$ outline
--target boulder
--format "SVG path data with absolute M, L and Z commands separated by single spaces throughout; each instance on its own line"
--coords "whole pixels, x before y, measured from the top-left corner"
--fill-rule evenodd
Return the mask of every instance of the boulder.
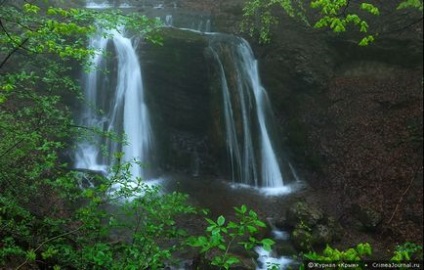
M 342 231 L 342 228 L 338 222 L 332 217 L 325 214 L 320 208 L 311 205 L 304 201 L 298 201 L 289 208 L 286 219 L 286 225 L 292 227 L 291 236 L 291 241 L 293 245 L 297 250 L 306 251 L 310 251 L 315 246 L 324 246 L 327 244 L 340 240 Z
M 353 216 L 354 217 L 359 221 L 362 226 L 362 230 L 363 229 L 370 232 L 374 232 L 377 230 L 383 219 L 382 214 L 378 211 L 375 210 L 370 207 L 366 206 L 362 206 L 358 204 L 354 204 L 351 208 L 351 212 Z
M 303 201 L 298 201 L 291 206 L 288 210 L 286 218 L 286 224 L 291 227 L 295 227 L 301 222 L 308 227 L 312 227 L 316 225 L 323 219 L 324 215 L 322 210 Z

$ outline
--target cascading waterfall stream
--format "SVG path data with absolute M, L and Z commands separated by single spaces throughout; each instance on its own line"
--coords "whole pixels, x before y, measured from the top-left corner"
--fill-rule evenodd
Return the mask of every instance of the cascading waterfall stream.
M 80 125 L 85 127 L 101 129 L 102 126 L 106 121 L 105 117 L 98 115 L 96 108 L 98 108 L 102 101 L 97 99 L 98 91 L 100 87 L 104 88 L 104 80 L 101 80 L 101 76 L 105 66 L 105 62 L 102 54 L 106 49 L 109 40 L 100 35 L 95 38 L 90 39 L 89 46 L 97 51 L 91 60 L 91 65 L 93 69 L 90 73 L 85 74 L 84 83 L 84 95 L 86 103 L 83 109 L 83 113 L 80 121 Z M 77 150 L 75 153 L 75 167 L 81 169 L 87 169 L 95 171 L 100 171 L 105 174 L 107 173 L 106 158 L 100 155 L 100 147 L 90 142 L 83 142 L 77 145 Z M 101 138 L 94 136 L 93 140 L 99 142 Z
M 273 115 L 267 93 L 260 81 L 257 62 L 250 46 L 246 40 L 236 36 L 210 32 L 210 19 L 202 14 L 198 29 L 180 28 L 179 29 L 201 33 L 210 37 L 210 43 L 209 50 L 216 67 L 216 72 L 221 88 L 221 102 L 219 106 L 224 120 L 221 124 L 225 131 L 225 141 L 233 182 L 245 184 L 270 190 L 269 194 L 273 193 L 278 194 L 290 191 L 287 184 L 298 179 L 292 165 L 283 158 L 273 138 L 274 134 L 272 120 Z M 129 144 L 123 146 L 113 142 L 103 142 L 104 147 L 108 153 L 125 152 L 122 161 L 126 162 L 136 160 L 144 164 L 149 163 L 148 155 L 152 147 L 152 133 L 147 108 L 144 101 L 144 92 L 132 89 L 143 89 L 140 68 L 136 55 L 130 41 L 117 32 L 112 32 L 113 37 L 109 41 L 113 41 L 118 61 L 117 84 L 114 98 L 110 94 L 103 98 L 98 89 L 107 78 L 99 71 L 93 72 L 87 76 L 87 91 L 86 98 L 95 108 L 102 104 L 99 109 L 107 113 L 100 117 L 90 107 L 85 114 L 85 119 L 92 119 L 82 123 L 88 126 L 96 126 L 103 130 L 126 134 Z M 107 157 L 100 152 L 100 148 L 92 144 L 87 143 L 77 153 L 77 166 L 81 168 L 91 168 L 99 170 L 104 170 L 114 164 L 113 158 Z M 190 20 L 184 20 L 175 21 L 173 15 L 169 9 L 158 9 L 159 14 L 163 15 L 164 25 L 168 27 L 174 27 L 174 25 L 187 24 Z M 106 68 L 105 60 L 100 54 L 93 58 L 93 64 L 101 68 Z M 92 45 L 104 50 L 109 40 L 99 37 Z M 194 175 L 198 175 L 200 160 L 193 155 L 192 169 Z M 145 176 L 146 172 L 137 166 L 132 166 L 131 173 L 136 176 Z M 197 24 L 199 20 L 197 16 L 192 23 Z M 114 104 L 105 106 L 108 102 Z M 208 19 L 205 24 L 204 18 Z
M 137 55 L 130 39 L 123 36 L 120 31 L 110 31 L 110 39 L 99 35 L 89 42 L 92 47 L 99 51 L 92 59 L 93 71 L 86 75 L 85 98 L 88 105 L 84 109 L 81 125 L 119 134 L 125 133 L 126 143 L 122 144 L 110 139 L 95 138 L 96 144 L 85 142 L 79 145 L 77 150 L 75 167 L 80 169 L 99 170 L 106 172 L 114 163 L 115 158 L 111 155 L 122 150 L 123 154 L 121 162 L 134 162 L 144 164 L 149 164 L 149 158 L 152 148 L 152 131 L 149 118 L 149 113 L 145 101 L 141 70 Z M 109 95 L 108 90 L 111 76 L 103 72 L 107 67 L 107 59 L 102 55 L 110 41 L 114 44 L 118 65 L 117 69 L 116 88 L 111 90 L 115 93 Z M 134 163 L 130 168 L 130 172 L 133 177 L 147 177 L 147 171 Z M 103 146 L 110 155 L 105 155 L 100 150 Z M 104 114 L 99 113 L 102 110 Z
M 267 115 L 271 114 L 269 101 L 265 90 L 261 85 L 258 71 L 257 62 L 249 45 L 244 39 L 232 36 L 218 34 L 213 36 L 210 49 L 219 69 L 222 91 L 222 99 L 224 110 L 227 149 L 233 169 L 233 175 L 246 184 L 265 187 L 282 187 L 284 183 L 276 153 L 271 140 Z M 254 140 L 259 137 L 259 144 Z
M 119 6 L 115 6 L 114 4 L 109 3 L 109 1 L 102 1 L 101 3 L 97 3 L 101 1 L 88 0 L 86 3 L 85 7 L 87 8 L 94 9 L 102 9 L 115 8 L 119 8 L 123 9 L 127 8 L 131 8 L 132 6 L 125 2 L 124 3 L 120 3 Z

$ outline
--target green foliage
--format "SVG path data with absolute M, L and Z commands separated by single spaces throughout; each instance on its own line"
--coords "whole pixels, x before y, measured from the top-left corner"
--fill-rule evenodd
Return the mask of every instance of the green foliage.
M 81 173 L 69 171 L 69 167 L 60 156 L 79 135 L 79 130 L 75 129 L 67 105 L 79 99 L 79 87 L 72 78 L 74 66 L 81 67 L 95 51 L 86 47 L 87 38 L 96 32 L 94 22 L 106 30 L 123 26 L 128 30 L 150 35 L 145 37 L 160 42 L 154 35 L 155 23 L 142 16 L 75 9 L 36 6 L 36 1 L 17 3 L 13 1 L 1 1 L 0 10 L 0 167 L 0 267 L 31 268 L 35 262 L 57 269 L 157 269 L 170 259 L 173 251 L 179 246 L 170 242 L 182 236 L 183 232 L 176 227 L 175 219 L 177 215 L 194 212 L 185 202 L 188 196 L 177 193 L 162 195 L 158 189 L 146 186 L 140 179 L 134 179 L 127 171 L 132 164 L 122 164 L 114 169 L 113 178 L 95 177 L 96 186 L 83 189 L 78 185 Z M 113 191 L 118 184 L 121 188 Z M 111 134 L 101 134 L 110 138 Z
M 299 243 L 300 247 L 304 250 L 311 250 L 312 248 L 312 229 L 306 224 L 305 224 L 303 220 L 300 220 L 300 222 L 296 224 L 296 225 L 292 232 L 292 237 L 298 239 L 299 239 Z
M 339 33 L 346 32 L 348 25 L 351 24 L 357 27 L 361 33 L 367 33 L 369 28 L 368 23 L 364 20 L 357 14 L 345 12 L 349 2 L 345 0 L 337 1 L 317 0 L 315 1 L 311 1 L 311 7 L 319 10 L 322 15 L 322 17 L 315 23 L 314 28 L 320 28 L 327 27 L 331 29 L 334 33 Z M 375 15 L 379 15 L 380 13 L 379 9 L 373 5 L 365 2 L 360 4 L 360 9 L 370 14 Z M 374 35 L 367 35 L 360 40 L 358 44 L 361 46 L 365 46 L 374 41 Z
M 266 43 L 270 41 L 270 28 L 278 22 L 276 15 L 271 11 L 276 7 L 282 9 L 288 16 L 299 19 L 307 25 L 311 25 L 307 10 L 305 5 L 319 12 L 319 17 L 312 25 L 316 28 L 328 28 L 335 33 L 342 33 L 348 31 L 358 31 L 363 35 L 357 45 L 365 46 L 373 42 L 377 33 L 370 34 L 368 22 L 361 17 L 368 15 L 379 16 L 380 12 L 379 8 L 365 1 L 360 1 L 358 14 L 349 12 L 350 1 L 344 0 L 311 0 L 306 2 L 297 0 L 249 0 L 244 7 L 244 20 L 242 24 L 242 30 L 248 33 L 252 36 L 256 35 L 261 43 Z M 414 8 L 423 11 L 423 4 L 422 0 L 404 0 L 398 5 L 397 9 Z M 352 25 L 352 30 L 348 27 Z
M 205 258 L 207 254 L 213 254 L 211 264 L 225 269 L 229 269 L 233 265 L 240 262 L 240 259 L 230 253 L 231 247 L 235 244 L 243 246 L 245 250 L 250 250 L 257 245 L 262 245 L 266 250 L 270 250 L 275 241 L 267 238 L 259 240 L 253 236 L 259 232 L 260 228 L 266 227 L 265 223 L 261 221 L 253 210 L 248 210 L 246 206 L 242 205 L 240 208 L 234 207 L 235 210 L 237 221 L 232 221 L 226 222 L 226 220 L 223 216 L 219 216 L 216 221 L 206 218 L 208 225 L 206 229 L 206 236 L 189 237 L 187 242 L 189 246 L 200 248 L 200 253 L 204 253 Z
M 99 208 L 104 202 L 103 196 L 104 192 L 99 193 L 95 191 L 86 193 L 92 203 L 79 210 L 78 218 L 84 222 L 92 232 L 82 239 L 84 248 L 83 255 L 85 260 L 81 266 L 93 264 L 106 269 L 158 269 L 164 266 L 164 262 L 171 260 L 171 255 L 179 246 L 169 244 L 171 240 L 183 237 L 185 233 L 176 227 L 175 219 L 178 214 L 194 213 L 194 209 L 186 204 L 187 196 L 179 193 L 174 193 L 162 195 L 157 188 L 147 186 L 138 179 L 132 181 L 125 176 L 121 175 L 112 179 L 111 188 L 115 183 L 123 184 L 118 193 L 119 197 L 115 197 L 117 210 L 113 212 L 107 212 L 99 213 Z M 108 240 L 110 235 L 117 235 L 122 236 L 111 245 Z M 99 235 L 89 238 L 95 232 Z M 128 239 L 121 237 L 127 235 Z
M 328 244 L 321 255 L 314 252 L 305 253 L 303 256 L 305 259 L 314 261 L 331 262 L 341 262 L 358 261 L 366 256 L 370 256 L 372 253 L 372 249 L 369 243 L 360 243 L 354 248 L 350 248 L 344 251 L 341 251 L 335 248 L 331 248 Z
M 55 72 L 50 71 L 50 66 L 58 63 L 59 59 L 62 63 L 61 71 L 74 65 L 75 61 L 86 62 L 96 51 L 92 48 L 87 48 L 86 41 L 88 36 L 96 34 L 98 28 L 105 30 L 105 36 L 108 30 L 119 28 L 123 25 L 129 31 L 136 31 L 152 42 L 161 42 L 154 30 L 157 26 L 158 21 L 148 19 L 144 16 L 137 14 L 123 14 L 119 11 L 101 12 L 83 9 L 67 9 L 50 6 L 46 8 L 30 3 L 15 4 L 2 0 L 0 12 L 1 31 L 0 36 L 0 68 L 2 75 L 0 79 L 0 103 L 4 102 L 12 92 L 18 88 L 18 83 L 31 83 L 34 87 L 40 81 L 54 80 L 61 77 Z M 30 57 L 31 61 L 18 60 L 18 55 L 23 55 L 26 59 Z M 14 56 L 13 65 L 8 65 L 8 72 L 4 71 L 6 66 Z M 27 77 L 17 76 L 22 71 L 26 72 Z M 49 88 L 56 85 L 49 81 Z M 30 71 L 39 70 L 40 72 L 35 73 Z
M 99 175 L 89 178 L 95 184 L 82 188 L 81 172 L 71 171 L 60 155 L 71 147 L 71 142 L 81 134 L 80 129 L 74 128 L 67 102 L 80 100 L 79 87 L 72 78 L 74 65 L 80 69 L 95 52 L 93 48 L 86 48 L 86 39 L 98 32 L 97 28 L 105 29 L 104 35 L 108 35 L 110 29 L 119 29 L 124 26 L 127 31 L 135 31 L 154 42 L 160 42 L 154 31 L 158 21 L 151 21 L 140 15 L 123 14 L 118 12 L 99 12 L 81 9 L 67 9 L 44 5 L 37 5 L 36 1 L 17 3 L 13 1 L 1 1 L 0 18 L 1 25 L 0 40 L 0 201 L 0 267 L 10 267 L 18 269 L 35 267 L 35 262 L 54 269 L 160 269 L 173 260 L 172 256 L 186 237 L 186 233 L 178 228 L 176 220 L 181 215 L 194 213 L 195 209 L 186 203 L 187 196 L 179 193 L 162 194 L 158 188 L 148 186 L 130 174 L 130 168 L 138 164 L 118 164 L 112 171 L 108 179 Z M 208 238 L 199 238 L 197 246 L 207 245 L 207 250 L 215 248 L 228 250 L 236 239 L 248 249 L 259 243 L 269 248 L 273 240 L 265 239 L 260 241 L 251 236 L 265 226 L 257 217 L 256 213 L 244 206 L 236 208 L 239 223 L 227 222 L 220 216 L 216 222 L 209 219 Z M 213 260 L 215 264 L 227 267 L 239 260 L 226 252 Z M 116 134 L 104 133 L 92 129 L 92 135 L 118 138 Z M 213 239 L 213 245 L 207 243 L 202 239 Z M 119 159 L 121 153 L 112 153 Z M 238 238 L 247 234 L 247 240 Z
M 398 9 L 403 9 L 412 8 L 420 10 L 422 13 L 423 9 L 423 1 L 421 0 L 405 0 L 399 4 L 397 8 Z
M 327 245 L 321 254 L 312 251 L 302 254 L 302 260 L 306 261 L 335 263 L 339 263 L 360 262 L 370 258 L 372 254 L 372 246 L 368 243 L 359 243 L 356 247 L 352 248 L 342 251 Z M 408 242 L 403 243 L 403 244 L 396 246 L 393 257 L 392 256 L 391 261 L 396 262 L 405 262 L 413 260 L 422 260 L 423 257 L 422 246 L 414 243 Z M 359 266 L 352 269 L 362 269 L 360 264 Z M 301 269 L 304 269 L 305 265 L 301 265 Z
M 54 204 L 44 205 L 36 205 L 46 212 L 39 216 L 32 211 L 28 211 L 26 206 L 18 205 L 16 199 L 2 195 L 0 203 L 1 211 L 1 224 L 0 235 L 11 235 L 1 240 L 0 259 L 0 265 L 6 265 L 7 261 L 11 259 L 23 261 L 19 268 L 36 260 L 65 269 L 70 266 L 80 269 L 156 269 L 163 267 L 164 263 L 172 260 L 172 253 L 180 247 L 170 243 L 183 241 L 170 240 L 184 238 L 186 233 L 177 227 L 175 220 L 178 215 L 196 212 L 194 208 L 186 204 L 187 196 L 179 193 L 161 194 L 158 188 L 148 186 L 139 179 L 131 179 L 128 170 L 130 166 L 126 164 L 121 168 L 125 168 L 110 179 L 98 177 L 96 186 L 82 190 L 75 186 L 76 174 L 72 172 L 64 176 L 58 181 L 45 179 L 43 190 L 35 190 L 39 192 L 44 192 L 49 188 L 54 190 L 53 196 L 60 198 L 65 198 L 72 203 L 72 207 L 61 209 L 67 213 L 55 214 Z M 122 185 L 118 191 L 114 191 L 117 196 L 108 196 L 117 185 Z M 25 189 L 20 191 L 25 194 L 29 191 Z M 66 201 L 57 199 L 55 203 Z
M 304 1 L 296 0 L 248 0 L 243 9 L 244 19 L 241 25 L 241 30 L 248 33 L 252 36 L 256 35 L 261 43 L 268 43 L 270 40 L 270 28 L 278 23 L 276 16 L 272 13 L 273 7 L 278 7 L 285 11 L 290 17 L 301 19 L 305 24 L 309 25 L 306 15 Z
M 403 243 L 403 244 L 396 246 L 396 248 L 394 252 L 394 256 L 390 259 L 393 261 L 401 261 L 418 260 L 422 260 L 423 258 L 423 247 L 414 243 L 408 242 Z

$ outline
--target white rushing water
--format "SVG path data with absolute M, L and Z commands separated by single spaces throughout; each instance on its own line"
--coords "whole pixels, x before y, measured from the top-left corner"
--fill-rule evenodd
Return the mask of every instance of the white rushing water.
M 255 270 L 279 269 L 278 270 L 288 269 L 287 268 L 292 262 L 293 261 L 289 258 L 282 256 L 276 257 L 278 256 L 273 255 L 271 251 L 266 251 L 263 247 L 259 246 L 257 246 L 256 248 L 255 246 L 255 251 L 258 255 L 258 260 L 257 258 L 258 265 Z
M 86 3 L 85 7 L 91 9 L 107 9 L 115 7 L 109 1 L 105 1 L 101 2 L 100 1 L 88 0 Z M 127 3 L 124 2 L 119 4 L 118 8 L 132 8 L 132 6 Z
M 100 170 L 106 173 L 111 166 L 117 162 L 113 154 L 119 152 L 123 152 L 121 163 L 134 162 L 148 165 L 152 146 L 152 131 L 149 118 L 149 113 L 145 101 L 141 70 L 137 55 L 130 39 L 124 36 L 121 31 L 114 31 L 108 32 L 109 38 L 99 35 L 91 39 L 90 46 L 99 51 L 93 58 L 91 63 L 94 69 L 85 76 L 85 86 L 84 90 L 86 103 L 80 122 L 81 126 L 98 129 L 105 132 L 120 134 L 126 134 L 126 143 L 122 144 L 117 141 L 96 136 L 92 142 L 84 142 L 77 146 L 75 167 L 81 169 Z M 104 55 L 109 42 L 113 43 L 117 60 L 117 74 L 107 74 L 107 59 Z M 146 170 L 134 163 L 130 168 L 130 172 L 133 177 L 146 177 Z M 116 87 L 111 86 L 114 77 L 116 81 Z M 102 149 L 106 150 L 107 154 L 103 153 Z
M 159 17 L 156 18 L 163 22 L 164 26 L 169 27 L 174 27 L 178 28 L 182 30 L 190 31 L 198 33 L 210 33 L 211 31 L 211 20 L 208 18 L 202 18 L 201 16 L 198 18 L 194 18 L 190 20 L 180 21 L 175 22 L 173 14 L 166 14 L 163 18 Z M 180 16 L 176 16 L 180 18 L 182 17 Z
M 101 3 L 99 3 L 95 1 L 87 1 L 86 4 L 86 8 L 97 9 L 101 9 L 112 8 L 112 5 L 107 1 L 105 1 Z
M 225 122 L 226 142 L 234 178 L 248 185 L 276 188 L 284 186 L 283 178 L 275 149 L 270 136 L 268 120 L 268 115 L 272 115 L 267 94 L 261 84 L 258 71 L 257 62 L 249 45 L 244 39 L 232 36 L 216 35 L 218 39 L 213 41 L 210 46 L 212 54 L 217 63 L 221 80 L 223 106 Z M 259 144 L 254 140 L 259 137 Z
M 92 71 L 84 76 L 84 95 L 86 103 L 83 109 L 83 113 L 80 121 L 80 125 L 89 128 L 101 128 L 102 125 L 106 123 L 107 119 L 98 114 L 96 109 L 99 105 L 99 100 L 97 99 L 98 93 L 103 82 L 101 79 L 102 72 L 105 63 L 102 55 L 105 50 L 109 40 L 100 35 L 95 38 L 90 39 L 89 46 L 97 50 L 97 52 L 91 60 Z M 81 169 L 86 169 L 103 172 L 105 175 L 107 172 L 107 162 L 100 154 L 100 147 L 93 142 L 87 141 L 79 144 L 75 153 L 75 167 Z M 95 136 L 94 140 L 98 142 L 99 138 Z

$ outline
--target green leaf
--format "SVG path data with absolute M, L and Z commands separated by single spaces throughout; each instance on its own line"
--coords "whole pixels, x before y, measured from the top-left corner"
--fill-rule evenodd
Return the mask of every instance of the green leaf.
M 373 5 L 368 3 L 361 3 L 360 7 L 361 9 L 366 11 L 374 15 L 379 15 L 380 13 L 379 14 L 379 9 Z
M 23 7 L 24 7 L 24 11 L 28 13 L 32 13 L 36 14 L 41 9 L 38 6 L 27 3 L 25 3 Z
M 223 226 L 225 222 L 225 218 L 221 215 L 222 216 L 219 216 L 217 220 L 217 224 L 220 226 Z
M 231 221 L 227 224 L 227 228 L 229 229 L 233 229 L 238 228 L 238 226 L 235 222 Z
M 35 261 L 36 257 L 36 254 L 34 250 L 32 249 L 28 251 L 27 250 L 26 256 L 27 260 L 33 262 L 31 261 Z
M 260 242 L 265 250 L 268 251 L 269 251 L 273 248 L 272 247 L 275 243 L 276 242 L 271 239 L 267 238 L 263 239 Z
M 247 227 L 249 234 L 253 234 L 257 232 L 258 232 L 258 230 L 255 226 L 249 225 L 247 225 Z
M 226 264 L 228 264 L 230 266 L 234 264 L 238 263 L 241 261 L 236 257 L 232 256 L 228 258 L 227 257 Z
M 218 247 L 219 249 L 225 251 L 226 250 L 226 246 L 222 244 L 219 244 Z
M 333 250 L 327 243 L 326 247 L 323 252 L 324 255 L 331 258 L 333 254 Z
M 249 216 L 253 218 L 257 218 L 257 213 L 255 211 L 251 210 L 249 210 Z
M 217 223 L 214 223 L 216 222 L 208 218 L 205 218 L 205 219 L 209 224 L 214 225 L 215 225 L 216 227 Z
M 422 12 L 423 10 L 423 1 L 421 0 L 405 0 L 399 4 L 397 8 L 398 10 L 402 9 L 411 8 L 417 9 Z
M 374 41 L 374 37 L 371 35 L 369 35 L 367 36 L 362 39 L 361 40 L 359 43 L 360 46 L 366 46 L 370 44 L 370 43 Z
M 255 220 L 254 223 L 256 226 L 264 228 L 266 227 L 266 225 L 263 221 L 259 220 Z

